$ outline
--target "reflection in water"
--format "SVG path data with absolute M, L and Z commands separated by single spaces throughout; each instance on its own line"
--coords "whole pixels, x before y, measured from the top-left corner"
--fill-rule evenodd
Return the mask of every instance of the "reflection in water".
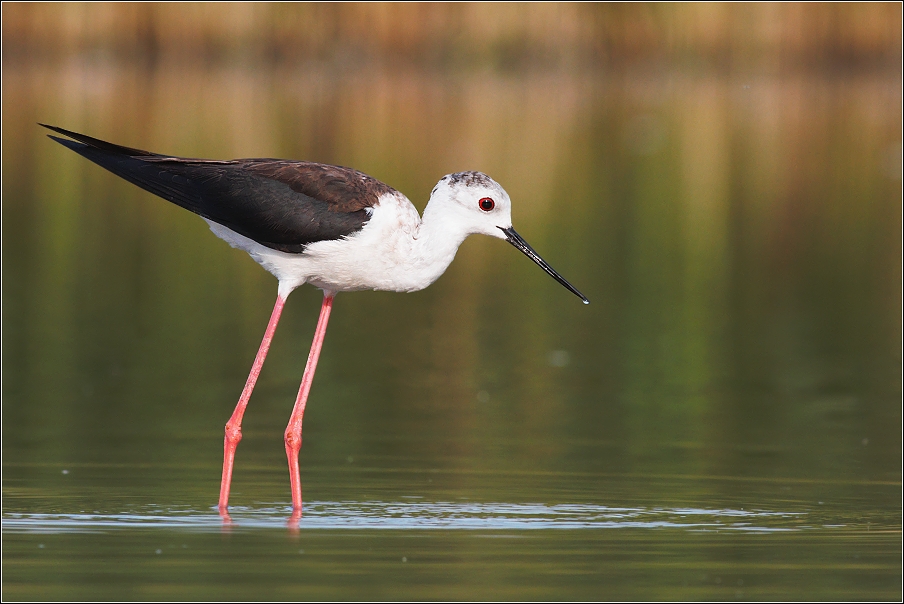
M 421 208 L 439 175 L 468 167 L 495 174 L 516 201 L 519 229 L 598 304 L 577 309 L 513 253 L 476 239 L 467 241 L 445 276 L 425 292 L 409 295 L 359 293 L 344 300 L 315 386 L 324 402 L 309 409 L 309 428 L 356 442 L 346 450 L 327 441 L 312 453 L 323 458 L 412 453 L 398 444 L 409 435 L 426 435 L 416 453 L 446 468 L 465 455 L 492 467 L 637 471 L 802 476 L 861 475 L 887 480 L 900 474 L 888 451 L 897 449 L 899 324 L 897 199 L 901 180 L 888 177 L 885 159 L 899 125 L 900 92 L 881 74 L 855 82 L 671 76 L 610 81 L 535 73 L 511 79 L 474 75 L 452 79 L 419 73 L 352 73 L 337 79 L 315 71 L 200 69 L 178 66 L 133 79 L 115 65 L 88 61 L 36 70 L 6 68 L 4 140 L 20 152 L 4 155 L 4 410 L 16 431 L 4 434 L 6 459 L 144 460 L 129 436 L 140 425 L 150 440 L 169 433 L 188 437 L 220 431 L 259 339 L 274 283 L 248 260 L 211 237 L 203 223 L 60 150 L 39 133 L 34 121 L 54 121 L 132 145 L 192 156 L 278 156 L 354 165 L 402 190 Z M 310 293 L 300 291 L 287 307 L 286 328 L 274 345 L 251 416 L 278 439 L 304 359 L 301 342 L 311 330 Z M 808 449 L 812 454 L 782 457 L 764 466 L 729 451 L 737 443 L 755 450 Z M 628 443 L 627 456 L 590 458 L 581 442 Z M 155 459 L 168 464 L 195 452 L 164 450 Z M 364 445 L 371 434 L 390 435 L 377 451 Z M 568 366 L 547 361 L 555 350 L 568 350 Z M 682 455 L 655 456 L 664 442 L 681 450 Z M 722 450 L 712 455 L 695 454 L 703 442 Z M 512 444 L 532 441 L 549 438 L 547 449 Z M 435 445 L 446 437 L 457 443 L 451 451 Z
M 807 524 L 807 513 L 757 510 L 726 509 L 613 507 L 585 504 L 529 504 L 422 502 L 389 503 L 388 502 L 313 502 L 305 504 L 304 517 L 292 511 L 291 506 L 247 508 L 232 506 L 230 515 L 186 509 L 147 508 L 139 511 L 119 514 L 43 514 L 9 513 L 3 516 L 3 531 L 10 533 L 73 533 L 122 529 L 149 528 L 201 531 L 219 530 L 224 524 L 233 529 L 275 529 L 288 527 L 303 529 L 448 529 L 510 531 L 545 529 L 617 529 L 621 528 L 702 530 L 707 531 L 725 530 L 760 532 L 790 531 L 810 529 L 841 528 L 845 525 L 820 526 Z

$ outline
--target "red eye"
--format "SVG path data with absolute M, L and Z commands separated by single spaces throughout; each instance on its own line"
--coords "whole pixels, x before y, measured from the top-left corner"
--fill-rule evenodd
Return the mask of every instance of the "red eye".
M 488 212 L 494 209 L 495 203 L 493 199 L 486 197 L 479 200 L 479 207 L 483 210 Z

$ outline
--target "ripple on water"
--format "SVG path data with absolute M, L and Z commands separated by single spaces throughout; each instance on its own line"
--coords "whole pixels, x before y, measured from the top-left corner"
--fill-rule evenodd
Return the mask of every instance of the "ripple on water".
M 638 529 L 679 529 L 693 531 L 713 531 L 722 530 L 756 532 L 792 531 L 818 527 L 806 524 L 806 512 L 729 509 L 614 507 L 586 504 L 435 502 L 326 501 L 306 503 L 299 529 L 480 530 L 605 529 L 633 528 Z M 148 506 L 142 509 L 119 513 L 8 513 L 3 515 L 2 528 L 6 533 L 61 533 L 106 531 L 119 529 L 150 528 L 181 529 L 191 531 L 220 530 L 224 523 L 215 509 L 205 510 Z M 261 529 L 285 527 L 292 509 L 284 505 L 230 508 L 232 528 Z

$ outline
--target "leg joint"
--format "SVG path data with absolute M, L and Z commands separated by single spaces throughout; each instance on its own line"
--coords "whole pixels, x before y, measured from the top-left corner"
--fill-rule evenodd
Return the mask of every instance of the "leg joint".
M 227 423 L 225 427 L 225 437 L 228 442 L 236 444 L 241 441 L 242 437 L 241 426 L 237 424 L 235 425 Z
M 286 430 L 284 437 L 284 439 L 287 450 L 297 451 L 301 449 L 302 443 L 302 439 L 301 434 L 296 432 L 292 430 Z

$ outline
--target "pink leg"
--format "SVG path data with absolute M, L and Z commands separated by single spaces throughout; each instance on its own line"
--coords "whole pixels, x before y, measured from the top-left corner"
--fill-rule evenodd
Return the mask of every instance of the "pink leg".
M 238 444 L 242 438 L 241 431 L 241 424 L 245 410 L 263 365 L 275 332 L 285 301 L 284 297 L 278 296 L 261 344 L 242 393 L 233 413 L 225 426 L 224 451 L 224 459 L 219 502 L 219 509 L 224 518 L 228 517 L 227 510 L 235 452 Z
M 298 457 L 302 442 L 302 421 L 307 399 L 312 383 L 323 342 L 332 306 L 334 295 L 325 294 L 318 323 L 295 405 L 285 432 L 285 445 L 289 468 L 293 505 L 293 518 L 300 516 L 302 507 L 302 497 L 298 463 Z

